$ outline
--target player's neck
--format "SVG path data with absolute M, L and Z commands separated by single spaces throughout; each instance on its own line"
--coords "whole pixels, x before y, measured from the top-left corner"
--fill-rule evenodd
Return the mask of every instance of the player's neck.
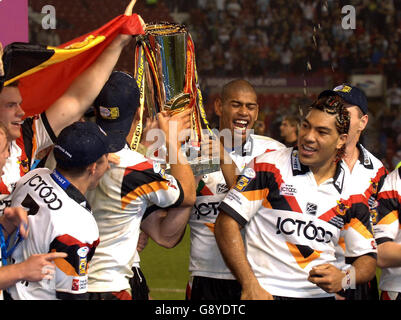
M 343 158 L 343 160 L 347 165 L 351 173 L 353 169 L 353 168 L 359 157 L 359 150 L 356 145 L 356 143 L 351 143 L 353 144 L 348 144 L 346 145 L 345 154 Z
M 337 163 L 332 159 L 321 165 L 313 167 L 310 166 L 310 170 L 311 170 L 318 186 L 327 180 L 334 177 L 337 165 Z
M 90 181 L 86 175 L 84 174 L 80 176 L 70 175 L 68 172 L 60 170 L 60 173 L 77 189 L 84 195 L 85 195 L 89 187 Z

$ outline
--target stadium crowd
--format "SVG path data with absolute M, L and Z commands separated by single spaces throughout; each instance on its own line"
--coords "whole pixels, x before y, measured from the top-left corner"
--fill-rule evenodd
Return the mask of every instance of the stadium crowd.
M 184 4 L 185 1 L 169 1 L 170 11 L 181 10 L 191 13 L 187 23 L 198 47 L 203 49 L 197 51 L 199 70 L 201 76 L 245 77 L 262 75 L 277 76 L 329 75 L 336 83 L 347 82 L 347 78 L 353 73 L 364 74 L 384 74 L 389 88 L 400 88 L 401 81 L 401 2 L 392 0 L 368 0 L 334 1 L 304 0 L 298 1 L 272 0 L 222 0 L 218 1 L 200 0 L 195 4 Z M 399 91 L 389 90 L 372 124 L 376 132 L 369 133 L 375 135 L 370 140 L 379 139 L 381 143 L 373 144 L 373 152 L 387 163 L 390 170 L 401 160 L 400 111 L 399 107 L 390 110 L 391 99 L 396 99 L 400 95 Z M 356 29 L 344 30 L 341 26 L 343 15 L 340 10 L 347 5 L 352 5 L 356 10 Z M 298 98 L 286 99 L 284 94 L 279 102 L 282 108 L 288 108 L 294 112 L 302 101 Z M 268 102 L 266 114 L 277 107 Z M 272 132 L 266 124 L 266 134 L 274 136 L 276 131 Z M 271 112 L 274 117 L 281 118 L 280 112 Z M 268 124 L 271 119 L 262 119 Z M 276 125 L 282 120 L 278 119 Z

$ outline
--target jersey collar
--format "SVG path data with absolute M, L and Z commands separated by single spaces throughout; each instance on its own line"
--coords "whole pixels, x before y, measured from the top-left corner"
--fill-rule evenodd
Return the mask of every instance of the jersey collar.
M 358 159 L 361 164 L 367 169 L 374 169 L 373 166 L 373 164 L 366 149 L 359 143 L 358 142 L 357 147 L 359 151 L 359 157 Z
M 241 156 L 244 157 L 248 155 L 251 155 L 252 153 L 254 141 L 254 140 L 251 133 L 247 138 L 245 142 L 240 146 L 236 148 L 234 147 L 230 150 L 226 148 L 226 149 L 229 153 L 233 153 Z
M 291 164 L 292 168 L 293 176 L 295 176 L 308 173 L 310 170 L 308 166 L 302 164 L 299 159 L 298 154 L 298 147 L 294 147 L 291 153 Z
M 302 164 L 299 159 L 298 154 L 298 148 L 294 147 L 291 154 L 291 163 L 293 175 L 294 176 L 305 174 L 309 172 L 310 170 L 308 166 Z M 333 184 L 337 191 L 341 194 L 343 189 L 345 175 L 345 171 L 342 167 L 341 164 L 342 160 L 337 163 L 337 164 L 335 173 L 333 177 Z
M 341 194 L 343 190 L 345 175 L 345 171 L 341 164 L 344 161 L 340 160 L 337 164 L 336 170 L 333 179 L 333 184 L 337 191 Z

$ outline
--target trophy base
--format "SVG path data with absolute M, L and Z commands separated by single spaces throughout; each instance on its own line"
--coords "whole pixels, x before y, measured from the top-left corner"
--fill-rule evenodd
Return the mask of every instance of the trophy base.
M 198 152 L 195 148 L 189 147 L 192 151 L 192 156 L 187 157 L 187 160 L 193 172 L 194 176 L 198 176 L 208 174 L 214 172 L 220 171 L 220 158 L 206 157 L 205 156 L 201 157 L 193 156 Z M 159 152 L 158 156 L 147 155 L 147 148 L 140 144 L 139 144 L 137 152 L 141 153 L 146 157 L 160 164 L 164 167 L 167 174 L 171 174 L 170 164 L 166 163 L 165 160 L 166 149 L 165 146 L 158 150 Z M 183 151 L 185 152 L 185 147 L 183 147 Z
M 213 163 L 213 159 L 205 159 L 198 162 L 196 162 L 190 161 L 189 163 L 193 172 L 194 176 L 198 176 L 207 174 L 221 170 L 220 169 L 220 164 L 218 163 Z
M 214 172 L 216 172 L 220 170 L 220 163 L 214 163 L 217 162 L 212 160 L 214 159 L 195 159 L 191 161 L 188 161 L 191 168 L 194 176 L 198 176 L 208 174 Z M 168 165 L 165 171 L 169 174 L 171 173 L 170 166 Z

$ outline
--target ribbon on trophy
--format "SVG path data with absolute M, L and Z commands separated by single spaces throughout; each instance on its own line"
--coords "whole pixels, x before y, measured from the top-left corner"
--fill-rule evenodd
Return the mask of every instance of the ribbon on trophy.
M 134 135 L 130 144 L 131 149 L 138 150 L 143 128 L 143 121 L 146 109 L 149 117 L 154 117 L 158 112 L 167 110 L 171 115 L 188 109 L 192 109 L 191 122 L 191 135 L 188 143 L 189 147 L 196 151 L 200 151 L 201 142 L 205 133 L 213 137 L 213 133 L 209 126 L 203 104 L 202 94 L 199 88 L 195 57 L 195 47 L 191 36 L 183 26 L 177 24 L 161 23 L 146 25 L 146 35 L 138 36 L 135 51 L 135 68 L 134 75 L 140 90 L 140 103 L 139 120 Z M 205 173 L 218 170 L 218 166 L 214 161 L 212 166 L 209 158 L 204 164 L 190 164 L 197 173 Z

